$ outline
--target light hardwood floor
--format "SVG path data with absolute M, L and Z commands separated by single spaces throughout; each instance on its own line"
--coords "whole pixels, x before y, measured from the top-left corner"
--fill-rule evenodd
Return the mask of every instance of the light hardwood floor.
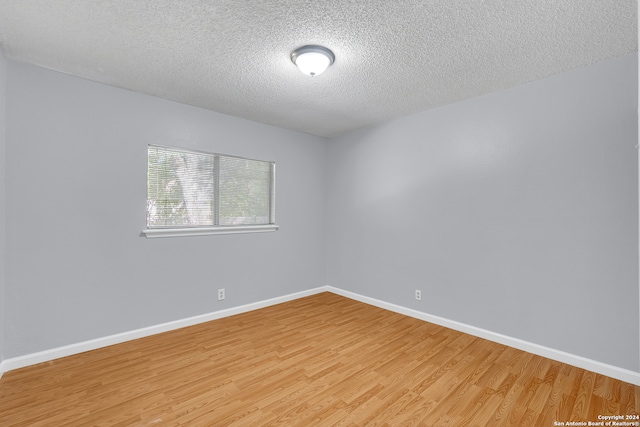
M 325 293 L 258 310 L 9 372 L 0 381 L 0 426 L 13 426 L 304 426 L 553 426 L 566 421 L 597 422 L 599 415 L 636 415 L 640 413 L 640 387 L 328 293 Z

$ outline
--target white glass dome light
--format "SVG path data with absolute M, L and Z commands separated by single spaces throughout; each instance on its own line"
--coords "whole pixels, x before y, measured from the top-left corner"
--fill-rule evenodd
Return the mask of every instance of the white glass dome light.
M 335 57 L 332 51 L 324 47 L 315 45 L 309 45 L 296 49 L 291 55 L 291 59 L 294 64 L 296 64 L 301 71 L 306 74 L 313 77 L 321 74 L 334 62 Z

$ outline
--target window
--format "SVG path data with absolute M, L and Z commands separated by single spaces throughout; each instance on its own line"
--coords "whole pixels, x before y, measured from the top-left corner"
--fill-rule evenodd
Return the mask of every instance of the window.
M 143 233 L 148 237 L 163 237 L 208 234 L 274 231 L 278 228 L 275 224 L 274 209 L 275 164 L 270 162 L 196 151 L 149 145 L 148 151 L 147 200 L 147 228 Z

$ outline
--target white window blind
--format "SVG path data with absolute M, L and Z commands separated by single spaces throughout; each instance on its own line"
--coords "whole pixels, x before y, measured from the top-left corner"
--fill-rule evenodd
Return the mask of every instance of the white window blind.
M 275 164 L 271 162 L 248 159 L 213 153 L 206 153 L 175 148 L 148 145 L 147 215 L 147 230 L 143 232 L 149 237 L 233 232 L 272 231 L 276 229 L 274 196 L 275 180 Z

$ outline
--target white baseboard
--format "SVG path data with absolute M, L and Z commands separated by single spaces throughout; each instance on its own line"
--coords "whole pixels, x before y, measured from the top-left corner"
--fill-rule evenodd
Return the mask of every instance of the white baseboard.
M 429 322 L 491 341 L 574 366 L 640 386 L 640 373 L 600 362 L 547 347 L 497 333 L 473 326 L 386 302 L 337 288 L 328 287 L 328 291 L 339 295 L 391 311 Z
M 628 370 L 522 340 L 444 318 L 329 286 L 324 286 L 275 298 L 157 325 L 40 352 L 3 360 L 0 364 L 0 379 L 5 372 L 104 347 L 210 321 L 270 306 L 323 292 L 329 292 L 368 304 L 442 326 L 564 363 L 640 386 L 640 372 Z
M 192 317 L 117 334 L 39 352 L 4 360 L 0 365 L 0 374 L 13 370 L 96 349 L 161 333 L 194 325 L 234 315 L 251 311 L 327 291 L 329 287 L 325 286 L 274 298 Z

